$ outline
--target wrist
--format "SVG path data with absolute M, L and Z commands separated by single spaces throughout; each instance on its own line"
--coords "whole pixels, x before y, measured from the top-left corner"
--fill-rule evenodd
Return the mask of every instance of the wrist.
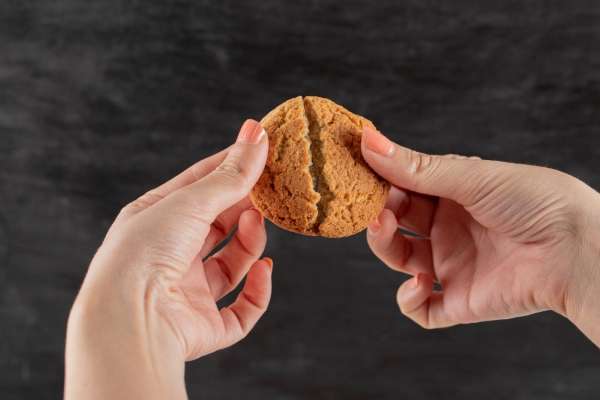
M 144 302 L 144 289 L 134 286 L 127 288 L 117 285 L 104 285 L 95 283 L 84 285 L 70 313 L 67 331 L 65 389 L 65 398 L 186 398 L 184 379 L 185 358 L 175 336 Z

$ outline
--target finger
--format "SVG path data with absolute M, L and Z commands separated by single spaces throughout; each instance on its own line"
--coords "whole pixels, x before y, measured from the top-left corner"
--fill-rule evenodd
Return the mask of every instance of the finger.
M 243 125 L 236 143 L 230 148 L 224 161 L 214 170 L 203 178 L 177 191 L 147 210 L 144 216 L 145 220 L 137 229 L 143 231 L 146 246 L 158 248 L 170 258 L 165 261 L 172 265 L 175 260 L 177 269 L 187 270 L 202 248 L 213 222 L 220 214 L 245 198 L 259 177 L 265 165 L 268 150 L 267 135 L 258 122 L 249 120 Z
M 227 294 L 237 286 L 246 274 L 250 268 L 258 259 L 264 250 L 266 242 L 266 234 L 263 217 L 260 213 L 255 210 L 248 210 L 241 214 L 237 231 L 229 243 L 215 255 L 207 259 L 204 264 L 206 277 L 213 297 L 218 300 Z
M 272 261 L 268 258 L 264 258 L 253 265 L 248 273 L 244 287 L 233 304 L 220 310 L 224 326 L 224 335 L 221 347 L 227 347 L 237 342 L 242 339 L 247 335 L 267 309 L 271 294 L 271 289 Z
M 442 157 L 453 159 L 463 159 L 482 160 L 482 158 L 477 156 L 467 156 L 455 154 L 444 154 L 446 155 L 442 155 Z
M 220 214 L 212 223 L 208 234 L 198 257 L 201 261 L 221 242 L 228 236 L 235 227 L 239 220 L 240 216 L 243 212 L 252 208 L 252 204 L 247 196 L 245 198 Z
M 239 220 L 239 226 L 231 242 L 218 253 L 204 262 L 202 251 L 195 259 L 183 279 L 184 283 L 189 287 L 206 288 L 210 295 L 211 299 L 219 299 L 237 286 L 250 267 L 258 258 L 264 249 L 266 242 L 266 234 L 262 215 L 256 211 L 248 209 L 241 213 L 238 220 L 226 222 L 233 227 Z M 224 236 L 221 232 L 221 227 L 215 235 Z M 256 256 L 252 257 L 248 254 L 255 252 Z M 212 227 L 207 243 L 213 232 Z
M 395 186 L 391 186 L 389 190 L 387 199 L 386 200 L 385 209 L 391 210 L 397 217 L 404 215 L 408 209 L 410 202 L 409 193 L 406 191 Z
M 123 208 L 116 220 L 120 220 L 128 218 L 144 210 L 160 201 L 172 193 L 202 178 L 215 169 L 218 165 L 222 163 L 226 156 L 230 148 L 227 148 L 215 154 L 196 163 L 166 182 L 155 188 L 150 190 Z
M 222 212 L 247 196 L 263 171 L 267 156 L 268 146 L 266 133 L 257 121 L 247 120 L 241 130 L 236 143 L 229 151 L 224 161 L 212 172 L 202 179 L 187 187 L 181 192 L 181 198 L 196 199 L 201 199 L 200 208 L 206 216 L 213 220 Z M 190 211 L 197 211 L 196 208 Z
M 437 204 L 437 200 L 429 196 L 403 190 L 392 185 L 389 192 L 385 207 L 394 213 L 400 226 L 411 232 L 413 232 L 425 237 L 429 237 Z
M 430 241 L 417 238 L 408 238 L 402 235 L 398 229 L 396 219 L 391 210 L 384 209 L 377 219 L 370 224 L 367 231 L 367 241 L 373 253 L 389 267 L 394 270 L 414 275 L 418 273 L 426 273 L 434 275 L 432 261 Z
M 402 313 L 422 327 L 426 329 L 435 329 L 457 325 L 449 317 L 444 309 L 443 292 L 433 292 L 433 277 L 427 274 L 419 274 L 405 282 L 399 287 L 397 294 L 397 302 Z
M 449 198 L 463 205 L 468 206 L 478 201 L 481 196 L 486 194 L 486 187 L 508 164 L 498 162 L 484 161 L 469 158 L 465 159 L 424 154 L 397 145 L 375 130 L 365 127 L 362 139 L 362 153 L 368 164 L 380 175 L 394 185 L 411 191 L 433 196 Z
M 413 192 L 409 193 L 409 206 L 404 214 L 398 216 L 398 222 L 401 227 L 425 237 L 429 237 L 437 205 L 437 201 L 432 197 Z

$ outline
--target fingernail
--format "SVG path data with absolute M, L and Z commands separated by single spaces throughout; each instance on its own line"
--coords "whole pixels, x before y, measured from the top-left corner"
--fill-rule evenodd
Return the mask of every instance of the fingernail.
M 392 142 L 379 132 L 369 127 L 364 127 L 364 134 L 366 135 L 365 142 L 367 149 L 386 157 L 390 157 L 394 153 L 395 147 L 393 142 Z
M 237 140 L 238 143 L 255 144 L 259 143 L 262 138 L 266 133 L 260 124 L 256 121 L 249 119 L 245 121 L 240 130 Z
M 265 223 L 263 215 L 257 210 L 256 212 L 258 213 L 259 217 L 259 221 L 262 226 L 264 226 L 264 222 Z
M 268 257 L 264 257 L 263 260 L 264 261 L 266 262 L 270 271 L 272 271 L 273 267 L 273 261 L 272 259 Z
M 374 220 L 368 225 L 367 229 L 369 234 L 374 235 L 378 233 L 381 228 L 381 223 L 379 219 L 379 216 L 377 216 L 375 220 Z

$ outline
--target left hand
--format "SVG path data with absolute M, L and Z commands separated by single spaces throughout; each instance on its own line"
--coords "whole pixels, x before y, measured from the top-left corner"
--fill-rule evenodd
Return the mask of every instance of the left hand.
M 236 143 L 228 149 L 201 161 L 171 180 L 144 195 L 124 208 L 114 222 L 91 264 L 69 319 L 67 344 L 65 398 L 133 398 L 150 396 L 175 398 L 177 393 L 184 395 L 183 366 L 185 360 L 192 360 L 231 345 L 245 337 L 265 311 L 270 300 L 272 261 L 267 258 L 259 260 L 266 243 L 266 233 L 262 216 L 252 208 L 247 196 L 264 168 L 268 149 L 267 136 L 259 123 L 249 120 L 242 127 Z M 216 302 L 234 289 L 247 274 L 246 282 L 238 297 L 231 305 L 219 309 Z M 237 230 L 225 247 L 212 256 L 206 258 L 214 247 L 229 235 L 237 224 Z M 100 389 L 92 394 L 86 383 Z M 176 382 L 176 390 L 167 389 Z

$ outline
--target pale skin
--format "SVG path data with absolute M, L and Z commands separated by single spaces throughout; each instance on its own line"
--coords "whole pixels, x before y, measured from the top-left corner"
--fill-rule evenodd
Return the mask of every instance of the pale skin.
M 247 196 L 265 166 L 268 145 L 266 136 L 258 123 L 249 119 L 243 126 L 235 145 L 202 161 L 123 208 L 92 261 L 69 318 L 66 349 L 65 399 L 185 399 L 184 363 L 232 345 L 245 338 L 266 310 L 270 299 L 273 262 L 261 256 L 267 240 L 262 216 L 252 208 Z M 600 302 L 595 294 L 600 288 L 600 195 L 575 178 L 551 169 L 454 156 L 431 156 L 400 147 L 374 130 L 363 132 L 362 155 L 374 170 L 393 185 L 384 211 L 369 225 L 367 240 L 375 255 L 391 268 L 414 276 L 401 285 L 396 296 L 401 312 L 426 329 L 441 328 L 459 324 L 515 317 L 551 309 L 569 319 L 596 344 L 600 346 Z M 245 276 L 244 288 L 233 303 L 219 310 L 216 302 L 239 285 Z M 212 249 L 235 229 L 234 236 L 223 249 L 207 258 Z M 428 238 L 418 239 L 406 237 L 397 229 L 399 225 Z M 434 280 L 441 284 L 442 291 L 433 291 Z

